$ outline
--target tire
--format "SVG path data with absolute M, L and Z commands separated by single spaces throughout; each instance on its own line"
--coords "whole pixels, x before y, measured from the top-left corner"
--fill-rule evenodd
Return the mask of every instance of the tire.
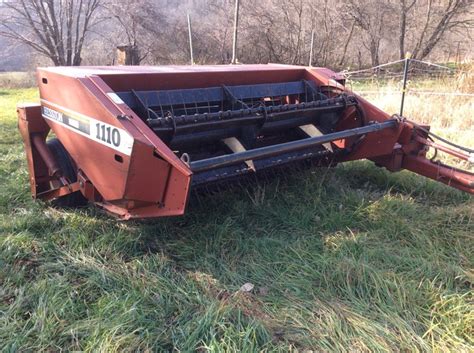
M 59 166 L 62 170 L 65 177 L 72 183 L 77 181 L 77 171 L 75 166 L 70 156 L 62 144 L 58 139 L 54 138 L 47 141 L 47 145 L 53 155 Z M 63 208 L 71 208 L 84 206 L 87 204 L 87 200 L 80 191 L 76 191 L 76 192 L 60 197 L 52 201 L 51 203 L 54 207 Z

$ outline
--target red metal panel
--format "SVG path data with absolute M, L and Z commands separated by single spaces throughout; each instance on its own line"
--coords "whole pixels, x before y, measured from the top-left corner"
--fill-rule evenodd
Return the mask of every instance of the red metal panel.
M 102 100 L 109 110 L 117 115 L 125 115 L 131 118 L 122 120 L 123 126 L 129 131 L 133 131 L 134 136 L 140 135 L 144 145 L 148 145 L 148 155 L 144 155 L 134 148 L 132 157 L 135 171 L 148 174 L 140 177 L 142 182 L 128 181 L 126 198 L 131 198 L 147 194 L 146 198 L 138 198 L 138 200 L 150 201 L 149 191 L 151 186 L 160 197 L 152 202 L 156 205 L 147 207 L 145 212 L 134 208 L 133 215 L 129 214 L 123 217 L 146 217 L 183 214 L 186 206 L 192 172 L 148 127 L 132 110 L 122 103 L 103 98 Z M 95 92 L 98 97 L 101 93 L 104 97 L 115 92 L 98 77 L 91 77 L 91 80 L 100 92 Z M 171 192 L 174 196 L 172 200 L 167 195 Z M 162 162 L 156 156 L 163 158 Z M 169 162 L 167 167 L 164 161 Z
M 144 143 L 148 143 L 153 146 L 162 157 L 183 173 L 187 175 L 191 175 L 190 171 L 182 162 L 153 132 L 126 104 L 113 102 L 107 95 L 115 92 L 97 76 L 90 77 L 90 81 L 95 87 L 88 83 L 88 88 L 94 93 L 114 116 L 124 115 L 130 118 L 121 120 L 122 126 L 130 132 L 135 139 L 141 139 Z
M 122 154 L 107 146 L 98 143 L 85 136 L 75 132 L 61 124 L 48 120 L 47 122 L 66 149 L 78 167 L 92 182 L 102 196 L 108 200 L 123 199 L 130 160 L 129 156 Z M 113 126 L 121 127 L 120 123 L 97 100 L 84 86 L 81 81 L 74 78 L 60 76 L 48 72 L 38 71 L 41 102 L 43 106 L 68 114 L 76 113 L 102 121 Z M 120 154 L 122 158 L 122 163 L 117 162 L 115 154 Z M 47 78 L 47 83 L 43 83 L 43 78 Z
M 122 75 L 100 75 L 103 81 L 115 91 L 126 91 L 131 89 L 140 90 L 179 89 L 190 88 L 197 88 L 212 87 L 224 85 L 234 85 L 253 84 L 274 83 L 302 80 L 305 70 L 300 67 L 297 68 L 259 71 L 247 70 L 239 71 L 235 70 L 229 71 L 214 71 L 163 73 L 138 73 Z
M 48 189 L 47 185 L 47 181 L 49 178 L 47 166 L 32 144 L 31 135 L 34 134 L 41 134 L 45 139 L 50 129 L 41 116 L 41 109 L 39 104 L 24 104 L 17 107 L 18 119 L 18 125 L 24 144 L 29 173 L 29 179 L 32 196 L 36 197 L 38 193 L 42 192 Z M 45 182 L 41 182 L 42 178 Z
M 154 148 L 141 142 L 135 141 L 133 153 L 133 158 L 131 158 L 130 168 L 128 173 L 127 184 L 124 198 L 131 200 L 135 200 L 146 201 L 158 204 L 163 202 L 163 198 L 168 177 L 171 165 L 162 159 L 157 157 L 154 153 Z

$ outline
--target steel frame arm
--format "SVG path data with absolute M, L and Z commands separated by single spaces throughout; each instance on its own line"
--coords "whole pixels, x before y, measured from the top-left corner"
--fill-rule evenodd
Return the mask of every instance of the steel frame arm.
M 350 137 L 362 135 L 386 129 L 397 127 L 399 122 L 396 118 L 380 123 L 376 123 L 361 127 L 332 133 L 320 136 L 308 138 L 276 145 L 258 148 L 242 152 L 225 155 L 197 161 L 190 163 L 190 167 L 193 172 L 200 172 L 231 165 L 248 160 L 260 159 L 295 151 Z
M 402 168 L 446 184 L 450 186 L 469 193 L 474 194 L 474 174 L 467 171 L 461 170 L 444 164 L 440 162 L 436 162 L 420 156 L 405 156 L 402 163 Z
M 402 169 L 406 169 L 429 178 L 474 195 L 474 173 L 444 164 L 434 159 L 439 152 L 443 152 L 462 160 L 473 162 L 473 156 L 459 149 L 454 149 L 446 145 L 435 142 L 428 136 L 430 127 L 426 126 L 421 127 L 415 123 L 404 120 L 398 143 L 395 146 L 391 155 L 371 158 L 375 162 L 391 171 L 398 171 Z M 429 159 L 425 156 L 430 148 L 435 150 L 435 156 Z

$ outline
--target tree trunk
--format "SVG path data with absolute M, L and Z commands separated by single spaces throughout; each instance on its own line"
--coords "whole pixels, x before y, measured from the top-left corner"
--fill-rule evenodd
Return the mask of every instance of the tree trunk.
M 374 67 L 379 65 L 380 64 L 379 55 L 379 42 L 376 40 L 372 39 L 370 43 L 370 50 L 372 66 Z
M 339 66 L 343 66 L 347 52 L 348 47 L 353 35 L 355 27 L 356 22 L 354 21 L 353 20 L 352 25 L 349 34 L 345 43 L 342 56 L 339 62 Z
M 400 24 L 399 45 L 399 58 L 402 59 L 405 57 L 405 45 L 406 27 L 407 11 L 406 7 L 405 0 L 400 0 L 401 7 L 400 12 Z

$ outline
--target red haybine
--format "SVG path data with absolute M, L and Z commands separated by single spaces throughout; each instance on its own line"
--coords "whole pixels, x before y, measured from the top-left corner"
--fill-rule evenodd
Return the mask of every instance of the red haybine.
M 428 149 L 432 148 L 472 162 L 474 151 L 448 143 L 431 133 L 428 126 L 420 126 L 401 117 L 387 114 L 345 88 L 344 78 L 327 69 L 272 64 L 268 65 L 134 67 L 62 67 L 37 69 L 41 103 L 37 105 L 23 105 L 18 108 L 19 126 L 24 142 L 29 166 L 31 189 L 34 197 L 46 200 L 56 199 L 59 205 L 75 205 L 89 201 L 124 219 L 180 215 L 184 213 L 191 189 L 210 183 L 285 165 L 314 161 L 319 165 L 328 165 L 351 160 L 368 159 L 392 171 L 406 169 L 474 194 L 474 174 L 454 168 L 426 158 Z M 45 140 L 52 129 L 57 138 Z

